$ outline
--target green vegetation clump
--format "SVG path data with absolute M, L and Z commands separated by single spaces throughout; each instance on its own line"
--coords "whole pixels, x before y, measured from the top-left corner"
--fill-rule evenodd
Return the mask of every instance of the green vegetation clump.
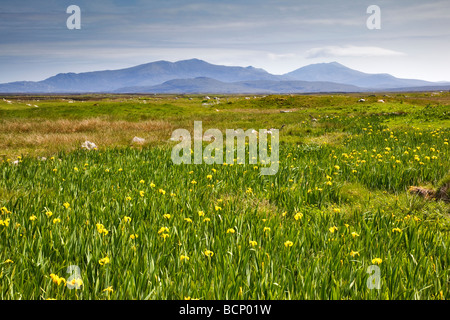
M 8 97 L 12 104 L 0 104 L 0 154 L 0 290 L 0 299 L 358 299 L 449 299 L 450 204 L 444 198 L 449 195 L 450 169 L 449 145 L 450 129 L 448 118 L 429 117 L 424 111 L 429 103 L 445 105 L 449 94 L 432 95 L 416 94 L 366 97 L 367 109 L 357 102 L 361 95 L 258 96 L 248 99 L 244 96 L 221 96 L 218 103 L 202 106 L 203 96 L 126 96 Z M 177 142 L 169 141 L 172 131 L 180 127 L 193 131 L 193 122 L 202 120 L 203 128 L 238 129 L 280 128 L 279 171 L 273 176 L 260 175 L 264 163 L 250 164 L 247 148 L 245 164 L 173 164 L 170 151 Z M 99 145 L 98 150 L 82 150 L 80 146 L 86 139 Z M 374 266 L 379 268 L 380 288 L 374 289 L 372 279 Z M 433 192 L 426 197 L 410 190 L 412 186 Z M 131 144 L 133 136 L 146 138 L 144 145 Z

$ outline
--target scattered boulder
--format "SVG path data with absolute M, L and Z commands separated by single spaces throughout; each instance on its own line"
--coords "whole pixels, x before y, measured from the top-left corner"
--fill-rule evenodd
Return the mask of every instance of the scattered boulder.
M 145 143 L 145 139 L 135 136 L 132 140 L 132 143 L 137 144 L 143 144 Z
M 94 143 L 89 141 L 85 141 L 81 146 L 81 148 L 88 150 L 98 149 L 97 145 Z
M 365 102 L 365 99 L 361 98 L 363 99 L 359 99 L 358 102 Z
M 211 135 L 204 135 L 203 137 L 203 141 L 211 141 L 215 140 L 215 136 Z
M 182 141 L 183 139 L 183 137 L 181 136 L 177 137 L 172 137 L 168 140 L 171 141 Z

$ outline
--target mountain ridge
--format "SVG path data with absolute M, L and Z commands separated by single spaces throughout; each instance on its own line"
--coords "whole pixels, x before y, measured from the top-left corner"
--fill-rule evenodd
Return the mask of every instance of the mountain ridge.
M 327 81 L 353 85 L 365 88 L 390 88 L 414 86 L 421 86 L 434 85 L 435 83 L 427 81 L 414 79 L 404 79 L 398 78 L 386 73 L 371 74 L 351 69 L 337 62 L 332 62 L 330 63 L 325 63 L 311 64 L 300 68 L 290 72 L 285 75 L 293 78 L 297 80 L 310 81 Z
M 170 80 L 159 85 L 147 87 L 146 86 L 121 88 L 113 92 L 118 93 L 179 93 L 202 94 L 227 94 L 234 93 L 238 94 L 289 93 L 338 92 L 358 92 L 362 90 L 359 87 L 328 82 L 318 82 L 291 80 L 252 80 L 233 82 L 222 82 L 211 78 L 203 77 L 188 79 L 178 79 Z
M 162 90 L 171 90 L 175 93 L 198 91 L 207 91 L 217 87 L 220 92 L 235 89 L 240 92 L 246 88 L 252 92 L 265 88 L 267 93 L 281 93 L 296 89 L 300 93 L 308 88 L 314 92 L 328 92 L 337 90 L 364 91 L 401 89 L 417 87 L 429 88 L 436 87 L 444 87 L 450 83 L 398 78 L 386 73 L 371 74 L 351 69 L 337 62 L 311 64 L 297 69 L 282 75 L 274 75 L 261 68 L 217 65 L 195 58 L 173 62 L 161 60 L 122 69 L 94 71 L 78 73 L 59 73 L 41 81 L 19 81 L 0 84 L 0 93 L 103 93 L 124 92 L 125 89 L 151 91 L 156 90 L 158 86 Z M 174 80 L 181 80 L 177 82 L 169 83 Z M 264 83 L 255 81 L 269 81 Z M 245 85 L 245 81 L 251 81 Z

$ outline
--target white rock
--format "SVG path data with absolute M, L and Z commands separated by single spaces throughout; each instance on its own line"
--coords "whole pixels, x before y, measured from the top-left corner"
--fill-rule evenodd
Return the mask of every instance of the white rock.
M 203 137 L 203 141 L 211 141 L 215 140 L 215 136 L 211 135 L 204 135 Z
M 183 140 L 182 136 L 178 137 L 172 137 L 168 140 L 171 141 L 182 141 Z
M 141 144 L 145 143 L 145 139 L 135 136 L 132 140 L 132 143 Z
M 92 142 L 88 141 L 86 141 L 81 145 L 81 149 L 82 148 L 89 150 L 96 149 L 98 148 L 96 144 Z

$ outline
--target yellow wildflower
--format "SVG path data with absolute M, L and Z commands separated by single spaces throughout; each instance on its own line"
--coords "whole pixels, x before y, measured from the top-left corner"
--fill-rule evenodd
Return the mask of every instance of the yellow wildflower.
M 103 290 L 103 292 L 112 293 L 115 291 L 113 290 L 112 286 L 110 286 L 106 288 Z
M 161 227 L 158 232 L 158 234 L 160 234 L 164 232 L 169 232 L 169 229 L 166 227 Z
M 235 233 L 235 230 L 232 228 L 228 228 L 230 229 L 227 229 L 226 233 Z
M 379 265 L 380 264 L 382 263 L 382 259 L 380 258 L 374 258 L 373 260 L 372 258 L 372 263 L 375 264 L 375 263 Z
M 355 255 L 359 256 L 360 255 L 358 251 L 355 251 L 351 250 L 350 255 L 352 257 L 357 256 Z
M 97 231 L 101 234 L 107 235 L 108 233 L 108 231 L 102 224 L 98 223 L 96 225 Z
M 289 241 L 287 241 L 284 243 L 285 247 L 292 247 L 293 246 L 293 242 L 288 240 Z
M 99 263 L 102 267 L 103 266 L 109 263 L 110 263 L 110 259 L 107 257 L 105 257 L 101 259 L 100 258 Z
M 303 216 L 303 214 L 299 212 L 298 212 L 294 215 L 294 219 L 297 220 L 301 219 Z
M 250 245 L 254 247 L 255 245 L 256 247 L 257 243 L 258 242 L 250 240 L 249 243 Z
M 164 233 L 162 234 L 161 235 L 161 236 L 164 240 L 165 241 L 168 236 L 169 238 L 169 234 Z
M 62 283 L 64 283 L 64 285 L 66 285 L 66 281 L 65 278 L 61 277 L 58 276 L 54 274 L 50 274 L 51 280 L 52 278 L 53 283 L 57 284 L 58 286 Z
M 73 279 L 67 283 L 69 284 L 76 287 L 78 290 L 79 288 L 79 287 L 83 285 L 83 283 L 82 279 Z
M 181 261 L 185 260 L 188 261 L 191 259 L 186 255 L 181 255 L 180 258 Z
M 339 229 L 335 226 L 332 227 L 330 227 L 329 230 L 332 234 L 333 233 L 337 230 Z
M 208 257 L 212 257 L 214 254 L 214 252 L 209 250 L 205 250 L 204 253 L 204 255 Z

